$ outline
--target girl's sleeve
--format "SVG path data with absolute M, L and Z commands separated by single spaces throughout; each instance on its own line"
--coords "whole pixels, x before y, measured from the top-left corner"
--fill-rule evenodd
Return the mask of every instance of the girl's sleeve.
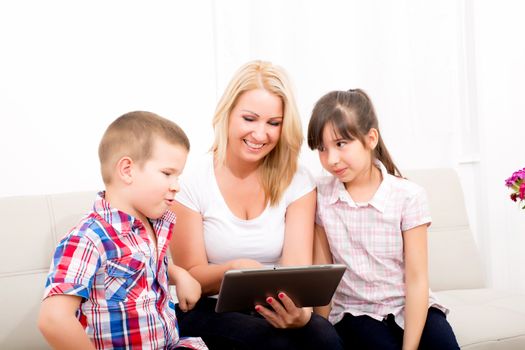
M 317 194 L 316 199 L 317 203 L 316 203 L 315 224 L 316 224 L 322 227 L 324 227 L 324 225 L 321 216 L 322 207 L 324 204 L 324 192 L 325 186 L 323 182 L 322 183 L 322 178 L 317 178 L 316 180 Z
M 319 212 L 316 208 L 315 223 L 315 224 L 320 225 L 318 226 L 324 227 L 324 225 L 321 218 L 319 214 Z
M 403 232 L 424 224 L 429 226 L 431 223 L 431 218 L 428 203 L 426 192 L 422 187 L 417 186 L 407 198 L 402 214 L 401 229 Z

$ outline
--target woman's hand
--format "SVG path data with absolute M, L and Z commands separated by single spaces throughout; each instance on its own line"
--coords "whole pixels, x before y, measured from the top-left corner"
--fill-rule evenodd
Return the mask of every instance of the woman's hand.
M 249 269 L 260 268 L 264 267 L 262 264 L 255 260 L 251 259 L 236 259 L 228 262 L 227 265 L 228 270 L 239 269 Z
M 310 308 L 298 308 L 295 304 L 285 293 L 282 292 L 278 294 L 279 300 L 269 296 L 266 300 L 268 304 L 270 304 L 273 310 L 267 308 L 261 305 L 256 305 L 255 310 L 265 318 L 270 324 L 276 328 L 298 328 L 302 327 L 308 323 L 311 317 L 312 309 Z

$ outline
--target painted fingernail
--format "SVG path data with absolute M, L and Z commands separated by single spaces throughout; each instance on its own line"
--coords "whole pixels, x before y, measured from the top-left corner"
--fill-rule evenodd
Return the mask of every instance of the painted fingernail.
M 282 292 L 278 294 L 278 297 L 281 299 L 285 298 L 284 297 L 284 292 L 283 294 Z
M 266 299 L 267 303 L 271 304 L 273 301 L 274 300 L 270 297 L 269 297 Z
M 256 311 L 260 311 L 261 307 L 258 305 L 256 305 L 255 308 Z

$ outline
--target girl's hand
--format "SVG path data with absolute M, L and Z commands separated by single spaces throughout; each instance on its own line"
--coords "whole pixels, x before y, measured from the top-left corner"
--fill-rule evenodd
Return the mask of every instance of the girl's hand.
M 311 308 L 298 308 L 295 304 L 285 293 L 282 292 L 278 294 L 279 300 L 269 296 L 266 301 L 270 304 L 273 310 L 267 308 L 261 305 L 256 305 L 255 310 L 265 318 L 270 324 L 276 328 L 298 328 L 302 327 L 308 323 L 311 317 L 312 312 Z

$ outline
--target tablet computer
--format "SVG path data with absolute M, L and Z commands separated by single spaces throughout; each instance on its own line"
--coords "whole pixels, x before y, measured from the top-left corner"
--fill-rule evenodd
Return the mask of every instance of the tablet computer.
M 300 307 L 319 306 L 328 305 L 345 271 L 345 266 L 341 264 L 329 264 L 327 265 L 318 265 L 291 267 L 281 267 L 239 270 L 230 270 L 225 273 L 222 281 L 215 311 L 220 312 L 253 310 L 256 304 L 268 305 L 265 300 L 269 295 L 278 300 L 278 292 L 284 292 Z

